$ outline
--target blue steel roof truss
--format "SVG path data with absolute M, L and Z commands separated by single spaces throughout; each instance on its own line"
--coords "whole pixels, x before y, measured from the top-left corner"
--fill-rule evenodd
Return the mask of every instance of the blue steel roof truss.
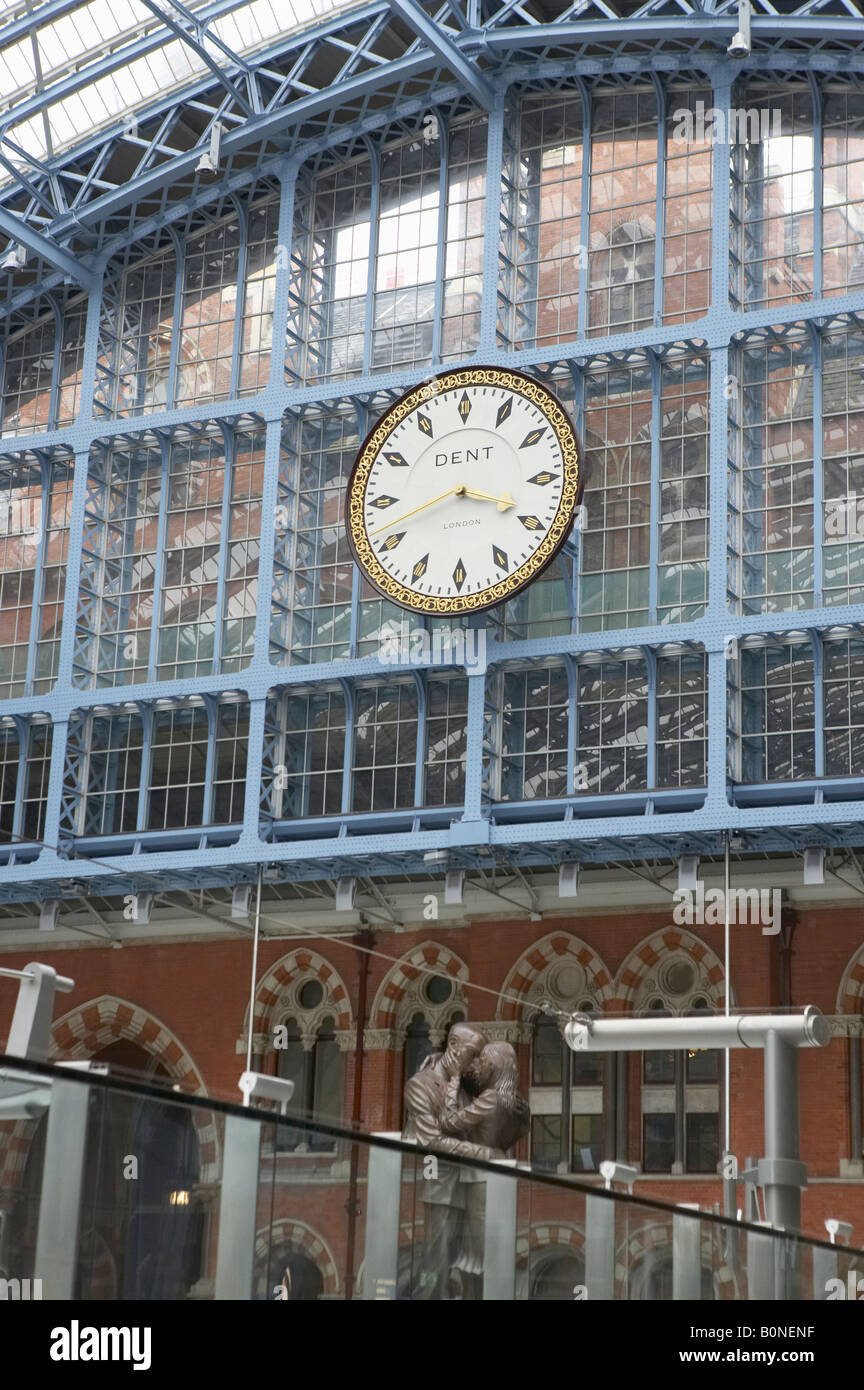
M 445 850 L 453 863 L 478 870 L 499 863 L 541 867 L 575 857 L 589 863 L 720 852 L 726 832 L 736 834 L 739 852 L 780 852 L 815 844 L 840 847 L 864 844 L 864 780 L 824 776 L 761 787 L 731 784 L 727 767 L 727 642 L 806 641 L 818 670 L 824 635 L 864 629 L 864 605 L 813 606 L 793 613 L 736 615 L 728 605 L 726 399 L 729 358 L 745 343 L 806 331 L 816 352 L 832 324 L 864 322 L 864 294 L 823 298 L 737 313 L 727 306 L 728 194 L 721 143 L 715 162 L 711 307 L 690 322 L 574 339 L 553 348 L 503 349 L 496 338 L 497 209 L 487 207 L 487 249 L 483 279 L 483 338 L 474 360 L 496 360 L 558 379 L 550 363 L 573 375 L 577 411 L 583 371 L 604 359 L 646 363 L 653 381 L 656 418 L 660 363 L 687 348 L 710 356 L 710 551 L 705 615 L 687 623 L 658 623 L 655 610 L 645 627 L 505 639 L 493 613 L 486 625 L 488 672 L 467 671 L 466 792 L 461 805 L 352 814 L 350 736 L 346 735 L 341 809 L 333 816 L 290 818 L 273 794 L 274 770 L 284 764 L 284 724 L 276 717 L 277 702 L 292 691 L 342 689 L 349 731 L 358 688 L 366 681 L 393 679 L 393 667 L 356 649 L 358 585 L 354 585 L 351 656 L 328 662 L 291 665 L 292 577 L 302 539 L 280 524 L 262 533 L 258 592 L 273 596 L 273 631 L 268 605 L 259 605 L 252 658 L 243 670 L 158 681 L 152 651 L 146 683 L 97 688 L 90 611 L 118 594 L 128 588 L 121 516 L 114 522 L 98 498 L 100 455 L 112 442 L 156 446 L 166 456 L 171 440 L 203 425 L 224 432 L 230 456 L 237 433 L 255 424 L 265 435 L 264 508 L 275 515 L 296 488 L 291 422 L 340 397 L 358 426 L 429 370 L 374 371 L 328 386 L 300 386 L 285 377 L 281 345 L 289 317 L 290 257 L 277 265 L 271 374 L 265 387 L 246 397 L 122 419 L 93 414 L 101 296 L 109 297 L 108 264 L 121 250 L 184 227 L 205 225 L 264 182 L 280 190 L 280 242 L 289 244 L 293 209 L 306 194 L 304 164 L 341 155 L 347 143 L 395 127 L 414 130 L 429 109 L 457 110 L 468 93 L 488 106 L 488 187 L 500 180 L 506 92 L 526 83 L 581 82 L 583 97 L 594 78 L 643 83 L 648 64 L 661 102 L 667 74 L 698 72 L 713 88 L 714 107 L 729 106 L 735 80 L 751 71 L 807 72 L 817 92 L 820 74 L 864 72 L 861 7 L 844 0 L 845 18 L 812 2 L 778 11 L 760 0 L 754 7 L 754 57 L 732 63 L 721 53 L 738 23 L 733 3 L 626 6 L 628 13 L 584 0 L 544 24 L 523 5 L 374 3 L 308 28 L 293 38 L 288 62 L 279 44 L 245 59 L 220 44 L 224 64 L 209 57 L 207 25 L 236 6 L 218 2 L 194 13 L 166 0 L 146 0 L 162 21 L 129 45 L 125 58 L 157 48 L 169 32 L 207 55 L 209 75 L 137 112 L 137 135 L 124 123 L 26 170 L 0 192 L 0 209 L 7 234 L 27 217 L 35 264 L 8 277 L 10 325 L 25 322 L 38 295 L 80 272 L 93 273 L 83 357 L 80 411 L 73 425 L 6 443 L 0 465 L 45 470 L 74 456 L 66 591 L 57 682 L 50 692 L 22 694 L 0 706 L 24 744 L 49 716 L 52 738 L 44 827 L 40 839 L 3 845 L 2 901 L 61 896 L 82 890 L 111 897 L 146 887 L 206 886 L 247 879 L 256 862 L 270 866 L 270 877 L 300 882 L 361 873 L 428 875 L 427 853 Z M 623 653 L 644 655 L 652 727 L 656 718 L 658 653 L 704 651 L 708 669 L 708 755 L 705 787 L 641 792 L 603 796 L 578 790 L 570 766 L 566 796 L 546 801 L 504 802 L 495 797 L 500 722 L 495 672 L 518 664 L 563 662 L 567 671 L 569 748 L 577 742 L 576 663 Z M 147 767 L 156 711 L 186 704 L 207 711 L 206 805 L 212 805 L 220 694 L 249 705 L 249 744 L 243 819 L 171 832 L 147 828 Z M 134 831 L 98 836 L 82 795 L 87 728 L 96 712 L 140 717 L 144 750 Z M 209 185 L 193 173 L 214 120 L 223 124 L 223 169 Z M 85 83 L 81 73 L 27 101 L 25 115 Z M 411 674 L 422 725 L 427 681 L 443 670 L 433 662 Z M 109 171 L 123 145 L 139 150 L 131 176 L 120 182 Z M 656 533 L 659 478 L 655 429 L 652 462 L 652 531 Z M 18 775 L 14 826 L 25 827 L 26 777 Z M 418 737 L 414 780 L 418 803 L 423 783 L 423 739 Z M 654 258 L 654 304 L 662 305 L 662 264 Z M 69 11 L 67 0 L 37 10 L 34 20 Z

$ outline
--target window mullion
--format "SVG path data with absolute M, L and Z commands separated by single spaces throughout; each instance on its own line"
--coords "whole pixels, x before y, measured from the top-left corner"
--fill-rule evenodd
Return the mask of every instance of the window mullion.
M 355 694 L 352 682 L 345 680 L 339 680 L 345 703 L 345 733 L 342 784 L 341 815 L 349 813 L 352 806 L 355 722 Z
M 444 288 L 446 268 L 447 241 L 446 234 L 449 209 L 449 129 L 441 114 L 436 112 L 439 134 L 440 152 L 439 175 L 439 196 L 436 259 L 437 271 L 434 288 L 432 349 L 431 358 L 433 365 L 441 362 L 443 349 L 442 334 Z
M 184 244 L 172 229 L 169 229 L 175 253 L 175 278 L 172 317 L 174 330 L 172 334 L 165 408 L 170 409 L 175 405 L 177 394 L 177 382 L 180 352 L 182 344 L 182 322 L 185 267 Z
M 139 783 L 138 808 L 136 831 L 141 832 L 147 828 L 149 813 L 149 792 L 152 781 L 153 734 L 154 714 L 152 702 L 140 702 L 138 706 L 142 724 L 141 765 Z
M 824 281 L 823 266 L 823 222 L 824 218 L 823 195 L 824 174 L 823 163 L 823 97 L 821 85 L 815 73 L 809 71 L 807 75 L 811 93 L 812 116 L 813 168 L 814 172 L 812 253 L 813 257 L 812 280 L 813 300 L 822 298 Z
M 220 519 L 220 530 L 216 594 L 214 601 L 214 621 L 213 650 L 211 670 L 215 674 L 220 670 L 223 647 L 223 632 L 226 615 L 227 574 L 229 565 L 229 543 L 231 531 L 231 507 L 236 449 L 236 435 L 231 425 L 225 421 L 221 427 L 224 460 L 223 467 L 223 490 Z
M 592 157 L 592 123 L 590 90 L 583 78 L 577 78 L 582 102 L 583 121 L 582 136 L 582 159 L 580 217 L 580 229 L 581 253 L 579 259 L 578 305 L 577 314 L 577 337 L 584 338 L 587 333 L 588 295 L 590 267 L 590 192 Z
M 167 522 L 171 484 L 171 443 L 162 437 L 161 444 L 161 479 L 156 544 L 153 560 L 154 587 L 153 598 L 153 611 L 150 632 L 147 679 L 150 683 L 156 679 L 162 623 L 162 613 Z
M 659 738 L 657 692 L 657 659 L 654 649 L 646 646 L 642 648 L 646 669 L 647 702 L 646 769 L 646 789 L 651 790 L 657 787 L 658 744 Z
M 654 284 L 653 291 L 653 325 L 658 328 L 663 322 L 664 302 L 665 222 L 666 162 L 665 124 L 666 120 L 666 95 L 662 82 L 656 73 L 651 74 L 657 101 L 657 149 L 656 164 L 657 172 L 655 202 Z
M 52 372 L 49 393 L 49 404 L 48 423 L 50 429 L 56 429 L 59 406 L 60 369 L 63 347 L 63 317 L 59 306 L 52 295 L 47 297 L 51 306 L 55 322 L 55 342 L 52 366 Z
M 380 156 L 377 147 L 370 143 L 370 170 L 371 180 L 369 220 L 370 224 L 369 245 L 364 326 L 364 337 L 362 375 L 371 374 L 374 348 L 374 331 L 377 259 L 380 218 Z
M 823 576 L 824 502 L 823 448 L 823 340 L 817 324 L 809 320 L 808 327 L 812 350 L 813 412 L 812 426 L 813 480 L 813 608 L 823 607 Z
M 686 1054 L 680 1050 L 674 1053 L 675 1063 L 674 1081 L 675 1089 L 675 1112 L 673 1172 L 682 1173 L 686 1170 L 685 1153 L 686 1093 L 685 1077 Z
M 652 401 L 651 408 L 649 515 L 648 598 L 648 625 L 657 624 L 661 516 L 662 512 L 661 463 L 662 456 L 661 447 L 662 413 L 661 408 L 662 372 L 656 352 L 649 350 Z
M 483 355 L 497 347 L 498 301 L 499 295 L 502 173 L 504 166 L 504 142 L 505 94 L 499 93 L 488 114 L 488 123 L 482 285 L 481 323 L 478 350 L 482 361 Z
M 246 207 L 238 200 L 233 200 L 238 216 L 238 242 L 237 275 L 235 298 L 235 316 L 229 384 L 229 395 L 232 399 L 237 396 L 239 391 L 239 371 L 241 348 L 245 322 L 246 292 L 246 276 L 248 261 L 248 248 L 249 220 Z
M 32 693 L 35 678 L 39 638 L 41 633 L 43 576 L 45 557 L 45 544 L 50 518 L 52 472 L 54 467 L 51 461 L 43 457 L 40 460 L 40 482 L 41 486 L 39 531 L 33 573 L 33 592 L 24 691 L 28 694 Z

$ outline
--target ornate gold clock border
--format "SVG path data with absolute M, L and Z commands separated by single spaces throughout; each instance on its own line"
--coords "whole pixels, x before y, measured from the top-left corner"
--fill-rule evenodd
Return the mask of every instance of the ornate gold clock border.
M 583 481 L 579 447 L 575 431 L 561 403 L 547 387 L 516 370 L 493 367 L 474 367 L 445 372 L 404 394 L 385 413 L 366 438 L 358 454 L 349 479 L 346 496 L 346 531 L 356 562 L 375 588 L 385 597 L 409 610 L 440 615 L 459 614 L 491 608 L 511 597 L 539 575 L 555 557 L 570 532 L 581 495 Z M 562 495 L 556 515 L 543 542 L 522 566 L 504 580 L 480 592 L 463 596 L 436 597 L 417 594 L 387 573 L 374 552 L 363 521 L 363 505 L 370 469 L 395 428 L 415 407 L 447 391 L 466 386 L 492 386 L 517 392 L 537 406 L 548 420 L 561 447 L 563 464 Z

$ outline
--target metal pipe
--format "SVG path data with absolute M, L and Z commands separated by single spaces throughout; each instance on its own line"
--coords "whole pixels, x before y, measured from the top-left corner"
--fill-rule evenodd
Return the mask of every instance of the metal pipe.
M 0 968 L 0 977 L 20 979 L 32 979 L 34 977 L 31 971 L 27 970 L 22 971 L 8 968 Z M 70 992 L 74 987 L 74 980 L 68 977 L 57 976 L 54 981 L 54 988 L 61 992 Z
M 362 1129 L 362 1100 L 365 1052 L 364 1039 L 367 1011 L 368 983 L 372 949 L 375 942 L 374 933 L 363 931 L 357 935 L 357 944 L 361 947 L 356 1024 L 355 1058 L 352 1115 L 352 1127 L 356 1130 Z M 354 1268 L 357 1218 L 360 1211 L 358 1192 L 359 1160 L 360 1152 L 358 1143 L 352 1140 L 351 1145 L 347 1209 L 348 1219 L 345 1272 L 345 1301 L 352 1301 L 354 1285 Z
M 247 1072 L 252 1071 L 253 1036 L 257 977 L 258 947 L 259 947 L 263 866 L 259 863 L 257 878 L 252 962 L 251 973 L 246 1065 Z
M 776 1226 L 791 1230 L 801 1230 L 801 1189 L 806 1183 L 806 1171 L 799 1159 L 800 1108 L 799 1099 L 799 1061 L 796 1047 L 773 1029 L 769 1029 L 764 1044 L 764 1102 L 765 1158 L 758 1163 L 760 1185 L 764 1188 L 766 1220 Z
M 731 879 L 729 834 L 727 830 L 724 837 L 724 1015 L 728 1018 L 731 1013 L 731 954 L 730 931 L 730 883 Z M 724 1152 L 731 1153 L 731 1055 L 728 1047 L 724 1052 Z
M 862 1154 L 862 1087 L 861 1064 L 861 1039 L 857 1036 L 850 1036 L 848 1040 L 850 1088 L 850 1160 L 861 1162 Z
M 565 1025 L 564 1037 L 574 1051 L 619 1051 L 672 1050 L 695 1046 L 707 1048 L 764 1047 L 769 1033 L 793 1047 L 823 1047 L 829 1040 L 828 1024 L 815 1006 L 807 1006 L 802 1013 L 790 1015 L 749 1015 L 681 1017 L 642 1019 L 629 1017 L 596 1019 L 586 1023 L 574 1018 Z

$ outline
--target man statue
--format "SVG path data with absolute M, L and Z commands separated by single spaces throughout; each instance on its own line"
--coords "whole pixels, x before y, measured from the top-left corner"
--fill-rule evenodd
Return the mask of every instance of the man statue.
M 445 1110 L 460 1093 L 460 1082 L 486 1046 L 487 1040 L 480 1031 L 465 1022 L 451 1026 L 443 1054 L 432 1054 L 407 1083 L 405 1090 L 406 1119 L 402 1137 L 415 1141 L 422 1150 L 484 1160 L 503 1157 L 501 1150 L 444 1132 Z M 424 1250 L 417 1296 L 422 1299 L 446 1299 L 451 1268 L 462 1240 L 466 1202 L 464 1176 L 472 1177 L 458 1166 L 436 1161 L 433 1171 L 426 1177 L 426 1166 L 420 1161 L 418 1171 L 424 1205 Z M 467 1103 L 472 1098 L 466 1094 L 460 1097 Z
M 459 1083 L 450 1079 L 443 1122 L 444 1134 L 491 1146 L 503 1155 L 529 1130 L 530 1108 L 518 1091 L 518 1060 L 514 1049 L 507 1041 L 487 1044 Z M 452 1267 L 464 1300 L 482 1298 L 484 1264 L 485 1218 L 485 1183 L 479 1173 L 462 1169 L 463 1178 L 466 1182 L 460 1240 Z M 466 1100 L 466 1088 L 475 1098 Z

